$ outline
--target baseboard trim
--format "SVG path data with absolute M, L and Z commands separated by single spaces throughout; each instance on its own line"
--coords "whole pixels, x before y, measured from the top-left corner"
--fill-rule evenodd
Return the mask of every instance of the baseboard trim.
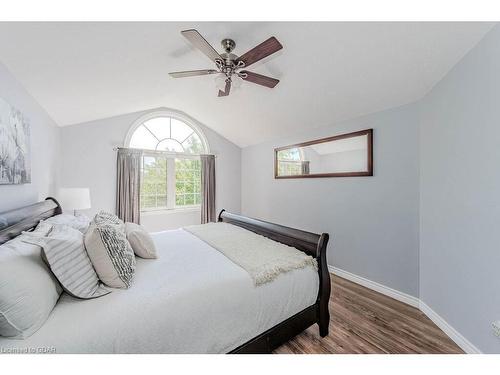
M 407 304 L 413 307 L 419 308 L 420 301 L 418 298 L 373 281 L 336 267 L 330 266 L 329 264 L 328 268 L 330 273 L 346 279 L 353 282 L 388 296 L 399 301 Z
M 467 354 L 481 354 L 482 352 L 462 335 L 447 322 L 438 314 L 422 301 L 420 301 L 419 309 L 432 321 L 451 339 Z
M 453 341 L 467 354 L 481 354 L 482 352 L 462 335 L 426 304 L 418 298 L 407 294 L 373 281 L 344 270 L 339 268 L 328 265 L 329 272 L 333 274 L 373 290 L 407 304 L 420 310 L 435 324 Z

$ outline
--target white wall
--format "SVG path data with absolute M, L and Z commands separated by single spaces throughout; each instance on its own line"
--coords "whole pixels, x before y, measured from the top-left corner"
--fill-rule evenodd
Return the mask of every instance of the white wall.
M 155 232 L 172 229 L 175 229 L 189 225 L 200 224 L 201 213 L 200 209 L 185 209 L 187 210 L 172 212 L 174 211 L 158 211 L 142 213 L 141 216 L 141 224 L 150 232 Z
M 291 136 L 282 139 L 244 148 L 242 152 L 242 210 L 243 214 L 315 232 L 328 232 L 331 236 L 328 252 L 329 264 L 394 288 L 414 296 L 418 296 L 419 203 L 418 140 L 418 105 L 410 105 Z M 374 177 L 296 179 L 274 180 L 273 163 L 273 148 L 310 140 L 360 130 L 374 127 Z
M 478 348 L 484 352 L 500 353 L 500 339 L 494 336 L 491 330 L 491 321 L 500 320 L 500 248 L 499 243 L 500 209 L 500 28 L 497 26 L 438 84 L 422 103 L 421 144 L 421 206 L 420 291 L 421 299 Z
M 66 187 L 89 187 L 91 192 L 92 209 L 83 212 L 90 216 L 102 209 L 115 213 L 116 164 L 116 151 L 112 150 L 116 146 L 122 146 L 128 130 L 133 122 L 149 111 L 144 111 L 61 128 L 62 152 L 61 180 Z M 216 165 L 216 176 L 217 184 L 216 199 L 217 211 L 223 208 L 239 214 L 241 201 L 241 149 L 205 126 L 198 124 L 207 138 L 211 152 L 217 154 Z M 141 220 L 149 231 L 154 231 L 177 228 L 186 225 L 199 223 L 200 217 L 199 211 L 189 211 L 180 214 L 167 213 L 161 214 L 155 213 L 142 215 Z
M 31 136 L 30 142 L 31 148 L 31 183 L 20 185 L 0 185 L 0 212 L 20 207 L 34 203 L 54 194 L 58 168 L 59 154 L 59 129 L 54 122 L 48 115 L 17 81 L 10 73 L 4 65 L 0 63 L 0 97 L 19 110 L 29 119 Z

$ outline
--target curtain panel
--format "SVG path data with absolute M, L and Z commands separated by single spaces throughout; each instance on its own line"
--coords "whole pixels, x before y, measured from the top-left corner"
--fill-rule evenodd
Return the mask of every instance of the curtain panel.
M 216 210 L 215 201 L 216 197 L 215 164 L 215 155 L 200 155 L 201 165 L 201 223 L 216 222 Z
M 310 161 L 302 161 L 301 164 L 301 173 L 302 175 L 306 175 L 310 174 Z
M 142 154 L 142 150 L 119 148 L 117 154 L 117 179 L 116 202 L 116 213 L 119 218 L 125 222 L 140 223 L 140 189 Z

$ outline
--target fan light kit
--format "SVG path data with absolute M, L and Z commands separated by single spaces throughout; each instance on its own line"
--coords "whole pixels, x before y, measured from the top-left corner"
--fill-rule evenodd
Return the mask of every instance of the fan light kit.
M 239 57 L 232 53 L 237 44 L 231 39 L 223 39 L 221 44 L 225 52 L 220 54 L 205 40 L 197 30 L 191 29 L 180 32 L 182 35 L 211 60 L 215 65 L 217 69 L 211 69 L 173 72 L 169 73 L 171 77 L 178 78 L 214 74 L 222 74 L 224 82 L 224 90 L 219 89 L 218 96 L 220 97 L 229 95 L 232 84 L 241 79 L 250 82 L 261 85 L 266 87 L 273 88 L 279 83 L 279 80 L 242 69 L 246 68 L 252 64 L 284 48 L 275 37 L 271 37 L 246 53 Z

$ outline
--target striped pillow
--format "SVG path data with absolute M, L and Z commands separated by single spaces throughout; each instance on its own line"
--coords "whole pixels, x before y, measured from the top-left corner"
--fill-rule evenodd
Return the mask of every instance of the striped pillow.
M 42 247 L 42 257 L 67 293 L 77 298 L 84 299 L 90 299 L 100 297 L 110 293 L 100 282 L 84 247 L 83 235 L 80 231 L 65 225 L 54 225 L 52 229 L 47 237 L 31 237 L 30 241 L 37 244 Z

